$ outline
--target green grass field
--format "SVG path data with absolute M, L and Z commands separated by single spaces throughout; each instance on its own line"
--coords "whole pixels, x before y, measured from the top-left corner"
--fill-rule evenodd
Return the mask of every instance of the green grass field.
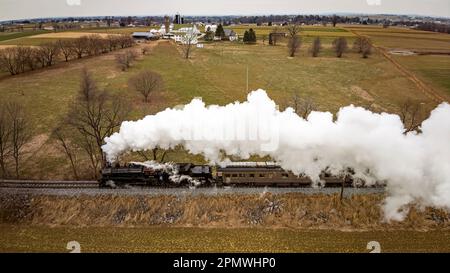
M 41 30 L 43 31 L 33 31 L 15 32 L 6 32 L 0 33 L 0 42 L 6 41 L 8 40 L 17 39 L 25 37 L 32 36 L 40 34 L 49 33 L 49 31 Z
M 70 241 L 78 241 L 81 246 L 81 252 L 226 252 L 269 252 L 273 253 L 282 252 L 370 252 L 366 248 L 368 242 L 377 241 L 381 244 L 381 252 L 450 252 L 450 231 L 431 231 L 427 232 L 411 231 L 372 231 L 350 232 L 327 230 L 265 229 L 261 228 L 245 229 L 217 229 L 156 227 L 150 228 L 60 228 L 13 226 L 5 225 L 0 227 L 0 252 L 70 252 L 66 248 L 66 244 Z

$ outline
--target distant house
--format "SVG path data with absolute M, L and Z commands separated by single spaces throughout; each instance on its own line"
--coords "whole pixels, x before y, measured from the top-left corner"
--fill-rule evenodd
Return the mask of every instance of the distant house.
M 217 29 L 217 25 L 213 24 L 209 24 L 205 25 L 205 32 L 209 31 L 208 30 L 208 28 L 210 32 L 211 31 L 215 33 Z
M 196 35 L 193 36 L 189 33 L 177 33 L 171 38 L 173 39 L 177 42 L 183 44 L 191 44 L 195 45 L 198 44 L 198 36 Z
M 159 35 L 164 35 L 168 34 L 172 32 L 174 27 L 174 24 L 169 24 L 169 28 L 168 33 L 166 33 L 166 29 L 164 24 L 162 25 L 161 26 L 158 32 L 161 34 Z
M 280 39 L 284 38 L 288 35 L 286 33 L 282 32 L 273 32 L 269 34 L 269 44 L 272 45 L 276 44 L 276 41 Z
M 197 28 L 195 25 L 192 27 L 184 27 L 170 33 L 174 35 L 172 39 L 179 43 L 185 44 L 189 43 L 190 44 L 197 44 L 198 42 L 198 36 L 202 34 L 201 33 Z M 193 38 L 188 38 L 188 37 L 192 37 Z
M 231 29 L 224 29 L 225 37 L 223 38 L 228 39 L 231 41 L 237 41 L 239 38 L 235 31 L 234 31 Z
M 175 39 L 175 35 L 172 33 L 168 33 L 166 34 L 165 34 L 161 37 L 164 39 Z

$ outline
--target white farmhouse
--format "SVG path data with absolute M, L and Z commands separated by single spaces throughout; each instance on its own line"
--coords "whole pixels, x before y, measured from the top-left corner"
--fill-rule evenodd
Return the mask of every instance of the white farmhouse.
M 173 39 L 177 42 L 183 44 L 191 44 L 196 45 L 198 42 L 198 38 L 201 33 L 195 25 L 192 27 L 184 27 L 170 33 L 174 35 L 172 38 Z
M 176 32 L 188 33 L 192 33 L 197 35 L 201 33 L 196 26 L 195 24 L 193 27 L 184 27 L 177 30 Z
M 211 31 L 215 33 L 217 29 L 218 26 L 214 24 L 209 24 L 205 25 L 205 32 L 209 31 L 208 30 L 208 28 L 210 32 Z

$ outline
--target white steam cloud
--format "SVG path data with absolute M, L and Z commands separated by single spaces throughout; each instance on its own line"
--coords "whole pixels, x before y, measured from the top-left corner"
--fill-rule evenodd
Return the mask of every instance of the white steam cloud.
M 383 207 L 385 218 L 389 220 L 402 220 L 407 214 L 407 205 L 413 202 L 421 206 L 432 206 L 450 210 L 450 105 L 444 102 L 434 110 L 428 120 L 423 122 L 421 134 L 411 133 L 404 135 L 404 126 L 397 115 L 384 113 L 380 114 L 374 113 L 359 107 L 349 106 L 341 108 L 334 122 L 332 113 L 326 112 L 312 112 L 306 120 L 296 115 L 291 107 L 281 112 L 263 90 L 258 90 L 249 94 L 246 102 L 237 102 L 224 106 L 213 105 L 208 107 L 199 99 L 195 99 L 181 109 L 167 109 L 155 115 L 150 115 L 138 121 L 123 122 L 119 132 L 105 139 L 106 143 L 102 148 L 111 162 L 123 153 L 130 151 L 147 150 L 157 147 L 166 149 L 181 145 L 192 154 L 202 154 L 213 163 L 219 163 L 225 160 L 224 155 L 238 156 L 245 159 L 251 155 L 270 156 L 284 168 L 298 174 L 304 173 L 317 182 L 321 171 L 328 168 L 335 175 L 349 167 L 355 170 L 355 177 L 364 179 L 368 185 L 381 181 L 386 181 L 388 194 Z

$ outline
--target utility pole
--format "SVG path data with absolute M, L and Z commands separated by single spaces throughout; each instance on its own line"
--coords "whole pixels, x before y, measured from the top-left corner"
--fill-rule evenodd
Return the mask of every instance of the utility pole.
M 246 73 L 246 92 L 250 91 L 249 90 L 249 68 L 247 64 Z

